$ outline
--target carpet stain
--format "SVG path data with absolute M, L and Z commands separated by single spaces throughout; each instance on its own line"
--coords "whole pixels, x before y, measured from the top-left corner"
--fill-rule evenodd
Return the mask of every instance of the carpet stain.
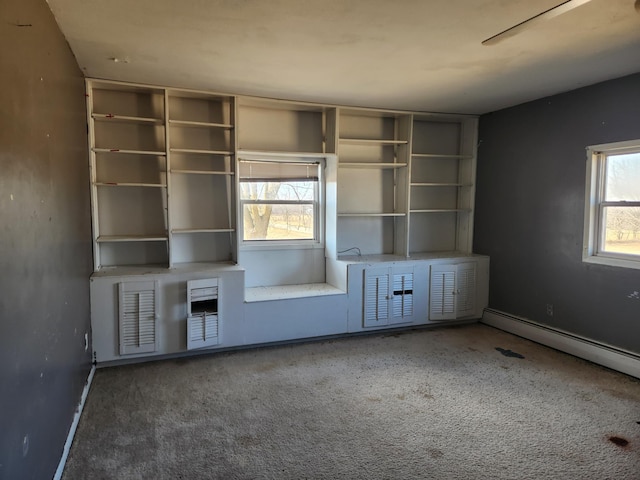
M 246 435 L 244 435 L 237 437 L 237 440 L 238 444 L 244 447 L 247 447 L 259 445 L 261 443 L 259 439 L 255 437 Z
M 496 347 L 495 349 L 501 353 L 503 355 L 509 357 L 524 359 L 525 358 L 524 356 L 520 354 L 507 349 L 499 348 L 501 347 Z
M 255 367 L 255 371 L 259 373 L 262 373 L 271 371 L 277 368 L 278 368 L 279 364 L 274 362 L 269 362 L 271 363 L 265 363 L 258 365 L 260 366 Z
M 396 397 L 400 400 L 404 400 L 406 399 L 406 395 L 404 393 L 402 394 L 397 394 Z M 640 423 L 639 421 L 638 423 Z
M 436 448 L 428 448 L 427 450 L 431 457 L 434 458 L 440 458 L 444 456 L 444 453 L 440 450 Z
M 425 387 L 417 390 L 417 393 L 423 397 L 423 398 L 431 400 L 435 398 L 430 392 L 430 390 L 426 387 Z
M 620 447 L 626 447 L 629 445 L 629 441 L 624 438 L 616 436 L 611 436 L 610 438 L 609 436 L 609 441 Z
M 370 402 L 382 402 L 382 399 L 377 397 L 366 397 L 366 400 Z

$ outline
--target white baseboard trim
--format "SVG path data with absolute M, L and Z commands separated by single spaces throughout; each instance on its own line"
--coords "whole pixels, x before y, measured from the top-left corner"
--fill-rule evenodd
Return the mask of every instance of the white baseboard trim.
M 62 476 L 70 450 L 82 412 L 90 389 L 95 372 L 97 366 L 93 365 L 91 369 L 81 396 L 81 399 L 74 415 L 73 421 L 68 434 L 64 447 L 62 456 L 55 474 L 52 480 L 60 480 Z
M 485 309 L 481 322 L 494 327 L 561 351 L 592 362 L 626 374 L 640 379 L 640 355 L 564 331 L 539 324 L 530 320 L 493 309 Z

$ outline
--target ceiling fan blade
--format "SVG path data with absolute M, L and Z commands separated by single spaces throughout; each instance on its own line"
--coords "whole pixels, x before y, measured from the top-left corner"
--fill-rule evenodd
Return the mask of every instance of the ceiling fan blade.
M 483 45 L 494 45 L 505 39 L 513 36 L 539 22 L 548 20 L 563 14 L 591 1 L 593 0 L 567 0 L 560 4 L 530 18 L 493 36 L 487 39 L 482 42 Z

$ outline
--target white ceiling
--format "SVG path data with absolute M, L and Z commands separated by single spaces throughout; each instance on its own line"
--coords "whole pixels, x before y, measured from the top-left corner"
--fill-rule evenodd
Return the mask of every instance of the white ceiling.
M 635 12 L 633 0 L 595 0 L 493 46 L 482 46 L 481 41 L 511 26 L 556 5 L 563 0 L 47 0 L 83 71 L 90 77 L 334 104 L 415 110 L 469 113 L 483 113 L 586 85 L 640 71 L 640 13 Z

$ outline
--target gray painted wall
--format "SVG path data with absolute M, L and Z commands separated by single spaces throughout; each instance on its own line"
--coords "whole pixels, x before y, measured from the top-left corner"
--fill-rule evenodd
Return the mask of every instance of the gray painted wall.
M 640 74 L 636 74 L 481 116 L 474 247 L 476 252 L 491 256 L 490 307 L 625 349 L 640 353 L 640 300 L 629 296 L 635 291 L 640 291 L 640 270 L 587 264 L 582 262 L 583 225 L 586 166 L 585 146 L 640 138 Z M 546 304 L 553 304 L 553 317 L 546 314 Z
M 89 330 L 89 276 L 91 272 L 91 241 L 84 86 L 81 72 L 45 1 L 41 0 L 2 0 L 0 6 L 0 280 L 0 479 L 51 479 L 55 473 L 74 414 L 90 369 L 90 349 L 85 353 L 84 336 Z

